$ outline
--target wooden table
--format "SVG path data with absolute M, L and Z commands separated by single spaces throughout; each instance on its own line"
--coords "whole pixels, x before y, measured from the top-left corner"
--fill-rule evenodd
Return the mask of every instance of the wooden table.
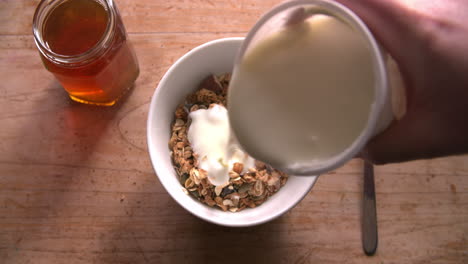
M 32 16 L 38 0 L 0 0 L 0 263 L 267 263 L 468 263 L 468 159 L 463 156 L 376 167 L 376 180 L 379 238 L 378 253 L 373 257 L 364 256 L 361 248 L 360 213 L 362 186 L 362 163 L 355 159 L 343 167 L 320 177 L 312 192 L 295 208 L 283 216 L 269 223 L 250 228 L 226 228 L 207 223 L 186 212 L 168 195 L 156 177 L 149 160 L 146 144 L 146 121 L 150 99 L 162 75 L 175 60 L 194 47 L 207 41 L 223 37 L 244 36 L 261 14 L 280 0 L 210 0 L 140 0 L 116 0 L 140 61 L 141 74 L 132 93 L 119 105 L 107 109 L 78 104 L 70 101 L 60 86 L 41 64 L 31 33 Z

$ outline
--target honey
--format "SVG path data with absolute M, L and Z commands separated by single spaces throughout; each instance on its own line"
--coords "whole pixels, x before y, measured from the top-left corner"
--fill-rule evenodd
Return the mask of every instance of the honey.
M 77 55 L 87 51 L 97 44 L 104 34 L 106 29 L 108 18 L 108 14 L 102 5 L 92 0 L 69 0 L 57 6 L 49 15 L 44 26 L 43 33 L 46 44 L 53 52 L 64 55 Z
M 133 49 L 128 39 L 123 23 L 116 7 L 112 0 L 63 0 L 61 1 L 41 1 L 36 12 L 33 23 L 35 40 L 45 67 L 54 75 L 68 93 L 71 99 L 83 103 L 102 105 L 113 105 L 127 90 L 131 88 L 139 73 L 138 63 Z

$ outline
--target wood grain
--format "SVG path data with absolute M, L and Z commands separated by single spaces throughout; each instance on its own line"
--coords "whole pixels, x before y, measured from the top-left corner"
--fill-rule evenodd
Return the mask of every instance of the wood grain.
M 187 33 L 210 32 L 244 32 L 248 31 L 258 18 L 262 14 L 276 4 L 283 2 L 280 0 L 264 0 L 260 1 L 244 0 L 173 0 L 169 1 L 159 0 L 131 1 L 115 0 L 125 23 L 128 33 L 168 33 L 183 32 Z M 0 3 L 0 34 L 6 35 L 29 34 L 32 32 L 32 19 L 38 0 L 2 0 Z
M 389 263 L 468 263 L 468 161 L 466 156 L 421 161 L 375 167 L 379 239 L 379 247 L 375 257 L 367 257 L 362 253 L 360 237 L 360 209 L 362 186 L 362 163 L 358 160 L 353 160 L 341 168 L 320 177 L 313 190 L 299 205 L 285 215 L 269 223 L 249 228 L 228 228 L 212 225 L 196 218 L 177 205 L 162 187 L 152 169 L 146 149 L 146 120 L 150 98 L 163 74 L 176 59 L 197 45 L 217 38 L 243 35 L 257 18 L 277 1 L 117 1 L 140 60 L 141 74 L 132 91 L 121 103 L 111 108 L 99 108 L 71 102 L 57 82 L 42 66 L 30 32 L 32 14 L 37 1 L 5 0 L 0 2 L 0 165 L 0 263 Z

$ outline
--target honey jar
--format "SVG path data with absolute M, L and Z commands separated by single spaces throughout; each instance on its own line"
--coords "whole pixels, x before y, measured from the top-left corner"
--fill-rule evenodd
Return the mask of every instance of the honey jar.
M 42 0 L 37 7 L 33 20 L 33 31 L 35 42 L 44 65 L 57 79 L 68 93 L 72 100 L 83 103 L 108 106 L 112 105 L 127 91 L 131 88 L 139 74 L 138 62 L 133 48 L 128 39 L 125 28 L 118 10 L 113 0 Z

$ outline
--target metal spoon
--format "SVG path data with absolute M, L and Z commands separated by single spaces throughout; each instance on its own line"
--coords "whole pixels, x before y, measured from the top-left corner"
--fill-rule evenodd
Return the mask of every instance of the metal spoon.
M 376 252 L 378 243 L 377 221 L 376 212 L 375 188 L 374 181 L 374 173 L 373 166 L 369 161 L 364 161 L 364 187 L 363 196 L 362 219 L 362 241 L 363 249 L 366 255 L 371 256 Z

